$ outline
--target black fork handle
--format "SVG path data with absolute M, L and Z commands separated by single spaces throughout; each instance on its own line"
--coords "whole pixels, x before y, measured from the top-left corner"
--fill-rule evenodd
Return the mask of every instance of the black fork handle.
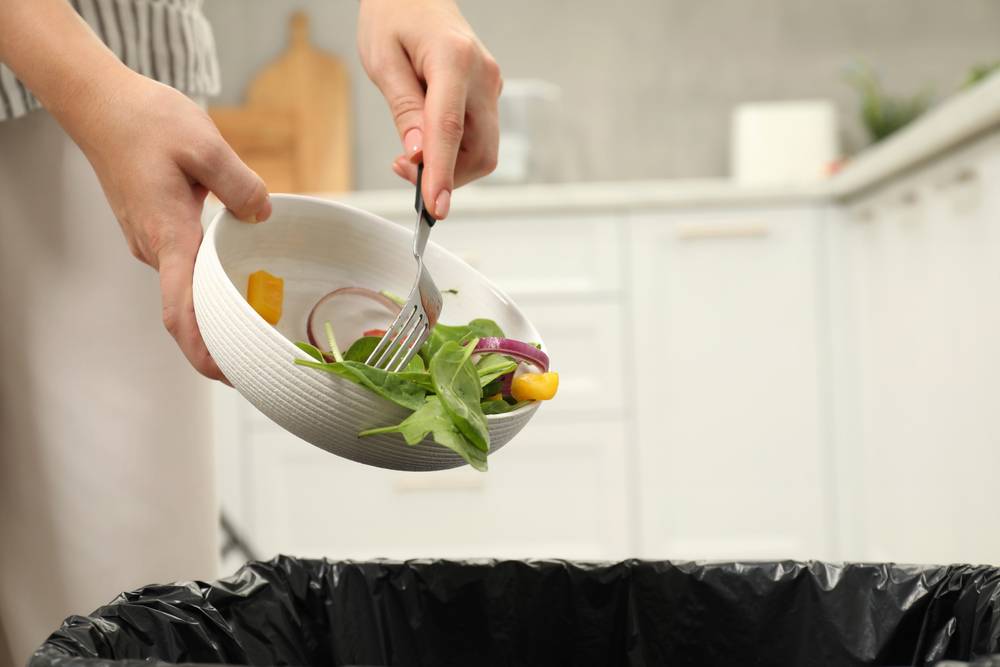
M 426 209 L 422 193 L 422 187 L 423 161 L 418 164 L 417 170 L 416 189 L 415 208 L 417 213 L 422 216 L 429 226 L 432 228 L 436 221 Z

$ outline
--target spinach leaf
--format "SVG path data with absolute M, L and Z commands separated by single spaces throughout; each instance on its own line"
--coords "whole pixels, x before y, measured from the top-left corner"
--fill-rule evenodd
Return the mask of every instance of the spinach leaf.
M 430 433 L 437 443 L 454 451 L 476 469 L 485 471 L 490 442 L 486 414 L 501 414 L 517 408 L 502 400 L 482 401 L 484 387 L 489 387 L 491 397 L 500 391 L 500 377 L 515 370 L 518 362 L 500 354 L 484 354 L 476 365 L 470 359 L 479 337 L 504 337 L 504 332 L 493 320 L 476 319 L 461 326 L 437 325 L 420 351 L 401 373 L 390 373 L 368 366 L 364 363 L 379 343 L 380 337 L 368 336 L 357 340 L 347 349 L 342 362 L 327 363 L 323 352 L 305 343 L 296 344 L 315 361 L 296 359 L 295 363 L 338 375 L 367 388 L 382 397 L 414 412 L 398 425 L 364 431 L 361 436 L 399 432 L 409 444 L 417 444 Z
M 502 381 L 498 378 L 483 386 L 482 391 L 483 396 L 488 399 L 502 392 Z
M 453 341 L 463 344 L 474 338 L 491 337 L 504 337 L 504 332 L 494 321 L 483 318 L 472 320 L 469 324 L 456 326 L 437 324 L 432 331 L 421 352 L 428 364 L 443 344 L 449 341 Z
M 498 414 L 509 412 L 515 408 L 502 399 L 497 399 L 495 400 L 486 400 L 481 403 L 481 409 L 485 415 Z
M 482 451 L 466 438 L 446 411 L 438 397 L 429 396 L 421 408 L 416 411 L 398 425 L 367 430 L 360 433 L 361 437 L 387 433 L 400 433 L 409 446 L 420 443 L 431 432 L 435 442 L 454 451 L 474 468 L 485 473 L 487 469 L 486 453 Z
M 498 337 L 502 338 L 506 336 L 503 331 L 495 321 L 484 318 L 473 319 L 469 324 L 470 331 L 473 335 L 480 338 L 489 337 Z
M 355 341 L 344 354 L 344 361 L 355 361 L 364 363 L 378 344 L 381 338 L 376 336 L 364 336 Z
M 512 359 L 501 354 L 491 353 L 483 356 L 475 366 L 480 377 L 480 382 L 484 387 L 501 376 L 516 370 L 518 363 Z M 488 395 L 484 390 L 484 395 Z
M 434 393 L 434 387 L 429 372 L 421 369 L 420 371 L 403 371 L 396 374 L 399 378 L 406 380 L 424 388 L 429 393 Z
M 302 342 L 296 342 L 294 345 L 314 359 L 325 364 L 326 360 L 323 354 L 319 349 L 308 343 Z
M 422 373 L 426 372 L 426 367 L 422 357 L 418 354 L 416 354 L 407 365 L 403 372 L 418 373 Z
M 440 348 L 431 360 L 431 380 L 445 410 L 458 428 L 475 446 L 485 452 L 490 450 L 490 435 L 486 425 L 486 418 L 479 403 L 483 396 L 478 374 L 470 358 L 477 341 L 473 340 L 463 347 L 454 341 L 449 341 Z
M 319 369 L 342 377 L 367 388 L 386 399 L 411 410 L 418 410 L 423 404 L 426 390 L 421 386 L 397 374 L 377 369 L 357 361 L 349 361 L 330 363 L 320 363 L 297 359 L 295 363 L 301 365 Z
M 421 354 L 428 365 L 443 344 L 450 341 L 460 342 L 469 335 L 470 330 L 467 325 L 460 325 L 454 326 L 438 324 L 432 330 L 430 335 L 421 350 Z
M 502 399 L 484 400 L 481 405 L 484 414 L 488 415 L 503 414 L 520 408 L 528 403 L 528 401 L 517 402 L 512 404 Z
M 364 363 L 375 349 L 382 337 L 370 336 L 360 338 L 354 342 L 344 355 L 344 361 L 355 361 L 360 363 Z M 426 367 L 422 358 L 418 354 L 413 357 L 404 370 L 406 372 L 413 372 L 417 373 L 426 371 Z

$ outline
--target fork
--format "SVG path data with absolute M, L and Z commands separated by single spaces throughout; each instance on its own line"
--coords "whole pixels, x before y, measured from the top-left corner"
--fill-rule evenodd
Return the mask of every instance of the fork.
M 419 163 L 417 172 L 415 208 L 418 214 L 414 234 L 413 254 L 418 266 L 417 278 L 406 302 L 399 313 L 365 363 L 379 369 L 394 372 L 404 370 L 430 335 L 431 331 L 438 321 L 442 306 L 442 296 L 423 262 L 423 253 L 435 220 L 426 210 L 421 192 L 423 163 Z

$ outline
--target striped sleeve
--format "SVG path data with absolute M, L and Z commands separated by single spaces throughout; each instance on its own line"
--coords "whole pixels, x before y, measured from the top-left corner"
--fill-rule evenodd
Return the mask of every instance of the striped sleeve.
M 109 48 L 124 64 L 126 57 L 122 32 L 115 15 L 114 7 L 116 3 L 112 0 L 89 0 L 94 6 L 94 11 L 97 17 L 101 35 Z
M 152 77 L 160 81 L 174 79 L 169 54 L 170 47 L 167 38 L 164 2 L 156 2 L 149 5 L 148 20 L 148 34 L 150 38 L 150 48 L 152 67 Z
M 0 65 L 0 118 L 9 117 L 14 117 L 14 104 L 12 100 L 11 92 L 8 88 L 8 84 L 4 70 Z
M 6 68 L 0 68 L 0 93 L 2 93 L 2 103 L 3 109 L 9 113 L 11 118 L 26 114 L 30 110 L 22 93 L 18 82 L 10 71 Z
M 109 5 L 112 13 L 122 47 L 121 59 L 130 69 L 138 70 L 139 59 L 137 53 L 137 35 L 135 31 L 133 16 L 134 12 L 128 3 L 120 3 L 113 0 L 105 0 L 105 6 Z
M 151 43 L 149 26 L 150 24 L 151 8 L 148 2 L 131 3 L 134 12 L 137 47 L 139 54 L 139 65 L 137 71 L 145 76 L 156 78 L 153 72 L 153 64 L 152 49 L 148 47 Z
M 129 68 L 173 87 L 193 97 L 207 97 L 217 94 L 220 86 L 218 66 L 211 27 L 202 13 L 202 0 L 67 0 L 116 56 Z M 0 121 L 16 118 L 40 107 L 38 101 L 4 64 L 0 62 Z

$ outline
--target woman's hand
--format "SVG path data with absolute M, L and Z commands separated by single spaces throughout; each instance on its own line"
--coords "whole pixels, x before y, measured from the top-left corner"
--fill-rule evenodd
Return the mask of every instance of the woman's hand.
M 498 142 L 498 118 L 497 103 L 502 84 L 499 67 L 465 20 L 452 0 L 361 0 L 358 31 L 358 48 L 365 70 L 387 100 L 403 145 L 404 153 L 395 160 L 392 167 L 398 175 L 416 183 L 416 162 L 424 161 L 423 197 L 432 215 L 439 219 L 447 217 L 452 189 L 492 172 L 496 165 Z
M 85 153 L 96 173 L 134 256 L 160 271 L 163 322 L 192 365 L 209 378 L 225 380 L 206 348 L 195 320 L 192 295 L 193 267 L 202 236 L 201 215 L 205 195 L 210 191 L 241 219 L 260 222 L 272 212 L 264 182 L 237 157 L 204 111 L 181 93 L 127 69 L 95 35 L 65 0 L 0 0 L 0 58 L 24 81 Z
M 195 319 L 192 294 L 193 267 L 202 236 L 201 214 L 205 197 L 210 190 L 239 218 L 253 223 L 265 220 L 272 212 L 264 182 L 242 162 L 224 140 L 207 114 L 195 103 L 173 89 L 127 70 L 120 70 L 114 99 L 99 105 L 99 109 L 77 112 L 69 125 L 72 133 L 92 164 L 134 256 L 159 271 L 164 325 L 197 371 L 213 379 L 224 379 L 204 344 Z

